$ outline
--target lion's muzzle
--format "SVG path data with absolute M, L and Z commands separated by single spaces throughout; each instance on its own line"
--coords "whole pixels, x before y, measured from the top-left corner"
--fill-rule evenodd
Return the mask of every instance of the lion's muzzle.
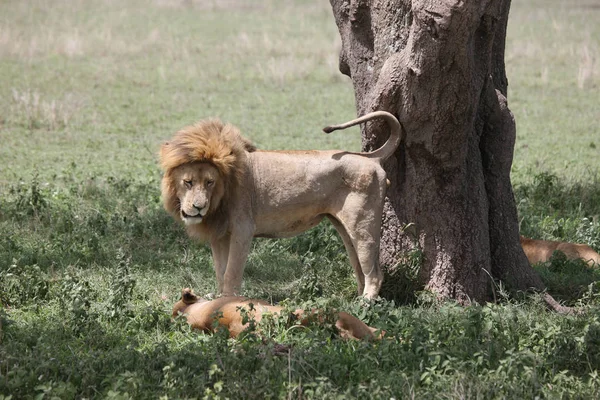
M 183 202 L 180 212 L 182 219 L 186 225 L 197 224 L 201 223 L 209 210 L 209 201 L 205 199 L 205 195 L 199 200 L 195 199 L 192 201 L 187 202 Z
M 188 214 L 183 210 L 181 210 L 181 217 L 183 221 L 186 225 L 198 224 L 201 223 L 203 219 L 203 215 L 199 212 L 197 214 L 193 215 Z

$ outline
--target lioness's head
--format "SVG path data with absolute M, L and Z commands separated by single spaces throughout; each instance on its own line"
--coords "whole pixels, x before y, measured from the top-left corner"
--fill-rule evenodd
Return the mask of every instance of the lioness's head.
M 202 233 L 206 224 L 201 224 L 230 196 L 234 195 L 235 188 L 240 182 L 246 168 L 246 153 L 254 151 L 255 147 L 243 137 L 235 126 L 223 123 L 216 119 L 208 119 L 187 127 L 177 132 L 171 140 L 163 144 L 160 151 L 160 162 L 164 172 L 162 183 L 162 195 L 165 209 L 176 218 L 181 220 L 189 227 L 188 232 L 202 238 L 207 236 Z M 214 230 L 219 227 L 211 226 L 210 230 Z
M 188 306 L 197 303 L 203 303 L 209 300 L 201 298 L 194 294 L 190 288 L 184 288 L 182 291 L 182 295 L 179 301 L 173 306 L 172 313 L 172 317 L 177 317 L 180 313 L 184 313 Z
M 210 213 L 215 211 L 219 205 L 225 192 L 225 187 L 224 182 L 219 172 L 215 166 L 209 163 L 203 162 L 192 162 L 176 167 L 171 173 L 171 183 L 175 185 L 176 194 L 179 204 L 179 215 L 182 221 L 187 225 L 197 224 L 202 222 L 205 217 Z

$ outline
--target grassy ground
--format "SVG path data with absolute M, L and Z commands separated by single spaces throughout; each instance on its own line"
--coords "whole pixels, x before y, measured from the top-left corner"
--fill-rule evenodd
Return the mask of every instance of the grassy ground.
M 462 308 L 433 301 L 425 292 L 407 306 L 383 300 L 366 310 L 353 298 L 355 286 L 341 241 L 327 224 L 298 238 L 276 241 L 256 240 L 245 272 L 244 291 L 248 295 L 296 304 L 347 309 L 369 323 L 387 330 L 391 339 L 375 344 L 339 341 L 326 329 L 290 330 L 274 325 L 268 338 L 250 334 L 236 341 L 191 332 L 183 322 L 170 323 L 169 310 L 182 287 L 191 286 L 200 294 L 216 290 L 209 250 L 191 242 L 161 208 L 156 155 L 160 142 L 184 125 L 212 115 L 234 123 L 261 148 L 360 148 L 359 130 L 326 136 L 319 129 L 327 125 L 354 117 L 352 84 L 337 71 L 338 34 L 327 1 L 220 1 L 39 1 L 27 0 L 0 3 L 0 392 L 0 398 L 279 398 L 534 398 L 591 398 L 600 396 L 600 334 L 598 272 L 560 258 L 538 268 L 551 292 L 565 302 L 583 307 L 583 315 L 564 317 L 547 313 L 536 297 L 517 302 L 501 297 L 501 303 Z M 600 251 L 600 71 L 600 10 L 590 1 L 561 2 L 514 0 L 507 42 L 510 105 L 517 119 L 518 131 L 513 177 L 523 233 L 531 237 L 586 242 Z

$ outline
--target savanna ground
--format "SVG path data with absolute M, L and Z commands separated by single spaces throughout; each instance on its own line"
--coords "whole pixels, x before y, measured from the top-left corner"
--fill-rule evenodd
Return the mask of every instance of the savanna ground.
M 549 313 L 536 295 L 506 297 L 508 289 L 494 281 L 497 303 L 464 307 L 435 301 L 428 293 L 403 293 L 365 309 L 355 297 L 355 285 L 343 246 L 331 227 L 324 225 L 298 238 L 277 241 L 257 240 L 247 264 L 243 291 L 247 295 L 298 305 L 348 309 L 366 322 L 387 331 L 389 339 L 376 344 L 337 340 L 328 328 L 288 329 L 274 322 L 264 328 L 268 335 L 251 333 L 237 340 L 191 332 L 183 321 L 170 322 L 169 312 L 182 287 L 193 287 L 198 294 L 216 291 L 209 249 L 191 242 L 161 208 L 156 154 L 159 144 L 182 126 L 212 115 L 235 124 L 262 149 L 337 148 L 359 150 L 359 130 L 323 135 L 319 128 L 355 117 L 351 82 L 337 71 L 338 33 L 326 0 L 276 2 L 255 0 L 1 1 L 0 5 L 0 399 L 41 398 L 470 398 L 592 398 L 600 396 L 600 273 L 559 258 L 537 268 L 553 295 L 583 312 L 573 317 Z M 585 242 L 600 251 L 600 6 L 596 1 L 513 0 L 505 57 L 509 79 L 509 100 L 518 128 L 513 177 L 522 233 L 530 237 Z M 419 256 L 406 265 L 407 290 Z

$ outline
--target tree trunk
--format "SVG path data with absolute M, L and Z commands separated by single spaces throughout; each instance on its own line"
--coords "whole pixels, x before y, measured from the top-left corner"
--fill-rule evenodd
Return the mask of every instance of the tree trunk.
M 510 0 L 464 1 L 459 0 L 330 0 L 342 40 L 339 69 L 351 78 L 354 86 L 358 116 L 376 110 L 386 110 L 396 115 L 407 134 L 396 154 L 384 165 L 391 183 L 384 211 L 380 257 L 381 264 L 391 272 L 405 250 L 418 247 L 425 257 L 418 276 L 425 287 L 442 297 L 455 299 L 463 303 L 489 300 L 492 286 L 491 277 L 503 280 L 514 290 L 544 289 L 540 278 L 529 265 L 519 243 L 518 220 L 510 177 L 515 137 L 514 118 L 507 106 L 507 82 L 504 63 L 504 45 Z M 362 129 L 363 150 L 377 148 L 388 138 L 385 124 L 373 122 Z

